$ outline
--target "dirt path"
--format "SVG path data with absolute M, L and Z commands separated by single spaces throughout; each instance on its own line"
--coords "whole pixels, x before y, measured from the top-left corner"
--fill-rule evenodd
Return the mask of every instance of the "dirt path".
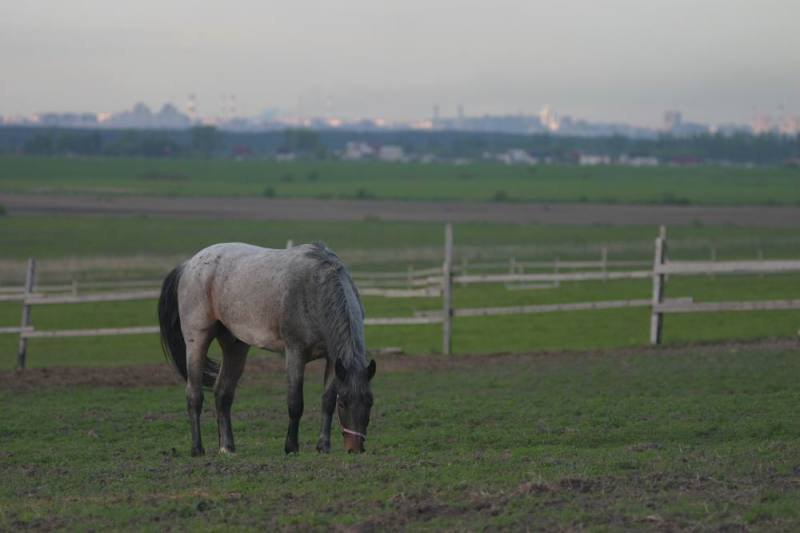
M 664 206 L 660 205 L 501 203 L 479 202 L 429 202 L 407 201 L 241 198 L 110 196 L 0 193 L 0 203 L 13 215 L 82 214 L 123 215 L 141 215 L 289 220 L 359 220 L 485 222 L 530 224 L 625 225 L 687 225 L 700 222 L 710 225 L 726 225 L 772 227 L 800 227 L 800 207 L 730 206 Z
M 733 341 L 725 343 L 672 346 L 658 348 L 644 347 L 609 350 L 577 351 L 546 351 L 515 354 L 469 355 L 450 357 L 438 355 L 387 355 L 377 357 L 381 373 L 432 371 L 485 366 L 489 364 L 519 364 L 542 358 L 565 357 L 607 357 L 640 355 L 661 356 L 696 351 L 725 353 L 743 350 L 764 351 L 800 350 L 800 339 L 770 339 L 749 342 Z M 178 385 L 181 381 L 174 370 L 165 362 L 161 364 L 151 364 L 131 366 L 93 368 L 75 367 L 60 367 L 29 369 L 22 371 L 0 371 L 0 390 L 23 391 L 63 386 L 90 386 L 132 388 Z M 269 379 L 283 380 L 284 364 L 281 356 L 273 354 L 264 354 L 249 358 L 244 376 L 247 382 Z M 313 375 L 322 374 L 321 361 L 310 363 L 321 368 L 308 368 L 309 372 Z

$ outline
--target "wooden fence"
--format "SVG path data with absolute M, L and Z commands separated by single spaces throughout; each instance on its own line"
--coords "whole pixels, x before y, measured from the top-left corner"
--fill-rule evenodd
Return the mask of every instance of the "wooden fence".
M 664 314 L 673 313 L 777 310 L 800 309 L 800 299 L 735 302 L 695 302 L 690 298 L 664 299 L 665 285 L 669 275 L 758 274 L 800 272 L 800 260 L 716 261 L 668 261 L 666 229 L 662 226 L 655 242 L 654 261 L 648 270 L 610 271 L 606 252 L 600 262 L 563 262 L 572 268 L 590 268 L 600 266 L 601 270 L 562 272 L 556 267 L 553 272 L 523 273 L 519 264 L 511 266 L 508 273 L 469 274 L 463 265 L 459 273 L 453 262 L 453 226 L 448 223 L 445 227 L 444 261 L 441 269 L 427 269 L 403 273 L 374 273 L 360 277 L 358 283 L 361 294 L 394 297 L 442 297 L 442 311 L 419 312 L 405 317 L 366 318 L 365 324 L 369 326 L 402 326 L 432 324 L 442 324 L 442 350 L 444 354 L 452 353 L 453 317 L 469 317 L 642 307 L 651 309 L 650 342 L 655 345 L 661 344 Z M 624 280 L 629 279 L 652 279 L 652 297 L 648 299 L 620 300 L 500 307 L 468 308 L 453 308 L 453 286 L 486 283 L 517 283 L 540 282 L 557 284 L 563 282 Z M 92 303 L 158 299 L 160 290 L 152 289 L 78 295 L 75 285 L 56 286 L 53 290 L 71 291 L 71 293 L 46 293 L 36 286 L 36 261 L 29 259 L 25 285 L 20 291 L 0 294 L 0 300 L 18 300 L 23 303 L 20 327 L 1 327 L 0 333 L 20 334 L 16 365 L 23 369 L 26 364 L 27 341 L 31 338 L 86 337 L 113 335 L 150 334 L 158 333 L 158 326 L 37 331 L 31 323 L 31 307 L 37 305 Z M 369 287 L 369 282 L 394 281 L 401 277 L 405 278 L 406 288 Z M 149 287 L 153 282 L 131 282 L 127 287 Z M 640 266 L 641 262 L 625 262 L 614 266 Z M 83 286 L 100 289 L 107 285 L 99 284 Z M 535 263 L 539 267 L 551 263 Z
M 781 300 L 734 302 L 694 302 L 692 298 L 664 299 L 667 275 L 753 274 L 800 272 L 800 260 L 719 261 L 683 261 L 669 262 L 667 254 L 667 235 L 665 226 L 661 226 L 659 235 L 655 242 L 654 260 L 651 269 L 635 271 L 607 271 L 607 254 L 603 254 L 602 270 L 592 272 L 546 273 L 472 274 L 452 275 L 452 228 L 448 223 L 445 234 L 445 257 L 442 278 L 429 278 L 430 284 L 442 279 L 443 313 L 418 313 L 423 317 L 440 319 L 443 323 L 443 353 L 451 353 L 452 319 L 459 316 L 482 316 L 622 308 L 627 307 L 651 307 L 650 344 L 657 345 L 661 343 L 663 330 L 663 314 L 668 313 L 779 310 L 800 309 L 800 300 Z M 452 284 L 528 282 L 547 282 L 637 279 L 652 279 L 652 296 L 650 300 L 635 300 L 588 302 L 523 306 L 452 309 Z M 638 262 L 628 266 L 638 266 Z

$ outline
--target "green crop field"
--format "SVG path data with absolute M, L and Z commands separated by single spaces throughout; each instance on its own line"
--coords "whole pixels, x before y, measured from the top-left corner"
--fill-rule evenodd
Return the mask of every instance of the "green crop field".
M 236 220 L 195 218 L 63 216 L 0 216 L 0 259 L 47 258 L 150 255 L 187 256 L 211 244 L 219 242 L 245 242 L 272 247 L 284 247 L 288 238 L 297 243 L 323 240 L 348 259 L 347 251 L 357 250 L 395 253 L 396 258 L 406 249 L 425 248 L 441 251 L 443 241 L 443 225 L 438 223 L 370 221 L 361 222 Z M 479 223 L 462 223 L 455 225 L 456 257 L 467 248 L 471 254 L 479 254 L 484 247 L 491 254 L 498 247 L 528 247 L 527 253 L 543 258 L 598 258 L 600 246 L 610 246 L 610 258 L 627 258 L 652 259 L 654 237 L 658 234 L 657 226 L 616 226 L 522 225 Z M 710 246 L 716 247 L 719 259 L 754 258 L 760 249 L 766 257 L 796 257 L 800 252 L 800 236 L 794 228 L 768 228 L 695 225 L 669 228 L 670 254 L 682 258 L 708 258 Z M 404 269 L 408 264 L 402 259 L 371 259 L 368 254 L 356 258 L 361 263 L 394 263 L 394 269 Z
M 6 156 L 0 158 L 0 192 L 41 192 L 191 196 L 256 196 L 425 200 L 522 201 L 687 204 L 800 204 L 800 168 L 677 167 L 635 168 L 612 166 L 597 167 L 555 166 L 524 167 L 482 163 L 463 165 L 427 164 L 399 164 L 372 162 L 280 162 L 268 161 L 57 158 Z
M 795 530 L 800 524 L 800 354 L 796 347 L 757 346 L 724 349 L 708 347 L 656 353 L 468 358 L 445 364 L 439 359 L 382 360 L 373 387 L 376 398 L 366 455 L 347 456 L 338 439 L 330 456 L 314 452 L 319 418 L 319 380 L 308 378 L 299 456 L 284 456 L 282 444 L 286 426 L 284 387 L 279 365 L 267 365 L 272 371 L 247 370 L 233 412 L 239 454 L 191 459 L 182 386 L 147 386 L 147 380 L 162 373 L 155 369 L 117 386 L 27 385 L 0 388 L 3 411 L 0 446 L 0 529 L 134 530 L 157 531 L 168 529 L 254 530 L 354 528 L 358 530 L 407 529 L 483 530 L 487 529 L 710 530 L 722 529 Z M 214 449 L 216 427 L 210 407 L 202 419 L 208 450 Z

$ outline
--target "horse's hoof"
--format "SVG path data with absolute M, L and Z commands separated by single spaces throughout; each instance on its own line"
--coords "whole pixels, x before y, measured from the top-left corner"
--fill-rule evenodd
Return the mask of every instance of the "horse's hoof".
M 330 442 L 325 442 L 321 441 L 317 444 L 316 448 L 319 453 L 322 453 L 329 454 L 331 449 Z
M 285 452 L 287 455 L 295 453 L 295 454 L 299 452 L 299 447 L 298 445 L 294 445 L 286 444 L 285 447 Z
M 221 447 L 219 450 L 219 454 L 222 455 L 235 455 L 235 449 L 232 447 Z
M 197 457 L 202 456 L 205 454 L 205 450 L 201 447 L 196 447 L 198 448 L 192 448 L 191 452 L 191 456 L 193 457 Z

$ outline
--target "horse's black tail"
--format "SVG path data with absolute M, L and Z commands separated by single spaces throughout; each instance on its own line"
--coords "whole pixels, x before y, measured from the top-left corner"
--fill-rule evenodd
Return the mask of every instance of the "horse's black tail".
M 166 357 L 185 380 L 188 378 L 185 340 L 182 333 L 178 304 L 178 287 L 182 272 L 182 265 L 179 265 L 168 274 L 163 282 L 158 304 L 158 314 L 162 347 Z M 203 385 L 207 387 L 213 387 L 219 370 L 219 364 L 209 358 L 206 358 L 206 366 L 204 370 Z

